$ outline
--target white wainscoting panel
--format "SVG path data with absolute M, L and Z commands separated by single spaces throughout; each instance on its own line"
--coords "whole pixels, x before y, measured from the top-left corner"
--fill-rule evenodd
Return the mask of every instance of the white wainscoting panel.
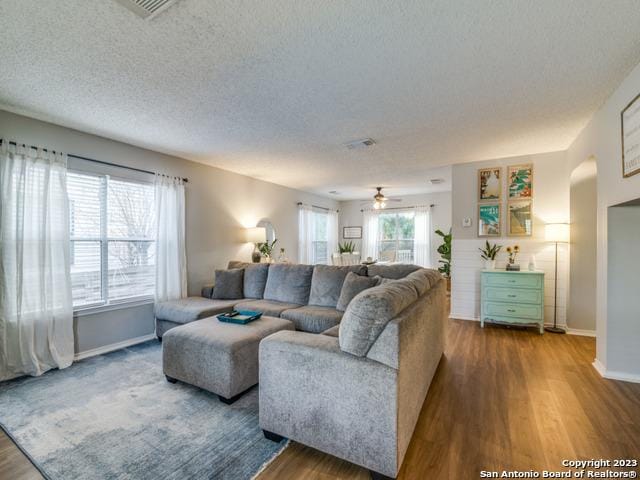
M 480 272 L 484 266 L 484 261 L 480 256 L 479 248 L 484 247 L 486 238 L 473 239 L 453 240 L 452 247 L 452 266 L 451 317 L 472 320 L 477 320 L 480 316 Z M 496 268 L 505 270 L 507 261 L 506 246 L 518 244 L 520 248 L 520 252 L 517 258 L 522 270 L 527 270 L 530 256 L 535 254 L 536 262 L 536 269 L 545 271 L 545 324 L 553 324 L 554 280 L 554 270 L 555 244 L 529 239 L 511 239 L 500 238 L 489 239 L 489 243 L 503 245 L 503 249 L 498 255 Z M 558 324 L 566 327 L 566 312 L 568 285 L 568 244 L 558 244 L 558 297 L 557 301 L 558 311 Z

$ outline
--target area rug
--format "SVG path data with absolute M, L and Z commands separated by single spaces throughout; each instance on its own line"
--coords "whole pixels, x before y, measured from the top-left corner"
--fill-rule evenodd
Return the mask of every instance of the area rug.
M 286 447 L 285 442 L 275 443 L 264 438 L 258 424 L 258 391 L 255 387 L 232 405 L 222 404 L 215 395 L 181 383 L 171 384 L 165 381 L 161 366 L 161 345 L 155 341 L 77 362 L 67 369 L 51 371 L 38 378 L 25 377 L 0 384 L 0 422 L 50 480 L 87 479 L 165 479 L 250 479 Z

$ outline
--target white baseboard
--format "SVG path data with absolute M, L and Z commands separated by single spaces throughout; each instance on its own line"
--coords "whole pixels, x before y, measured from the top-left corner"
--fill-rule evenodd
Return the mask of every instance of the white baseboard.
M 568 334 L 580 336 L 595 337 L 596 337 L 596 334 L 595 330 L 574 329 L 572 328 L 566 327 L 567 331 Z
M 559 324 L 558 326 L 565 329 L 567 334 L 574 335 L 582 336 L 595 337 L 597 333 L 593 330 L 572 329 L 568 327 L 564 324 Z M 472 316 L 464 315 L 458 315 L 454 313 L 450 313 L 449 318 L 452 319 L 462 320 L 469 321 L 474 321 L 479 322 L 481 318 Z M 545 327 L 554 325 L 551 323 L 545 323 Z
M 475 321 L 479 322 L 481 320 L 480 319 L 476 317 L 463 315 L 459 315 L 452 313 L 449 316 L 450 319 L 464 320 L 469 321 Z
M 142 343 L 156 338 L 155 332 L 147 335 L 130 339 L 120 342 L 104 346 L 78 353 L 74 355 L 74 361 L 76 361 L 95 356 L 107 353 Z
M 596 358 L 592 364 L 593 366 L 603 378 L 614 380 L 636 383 L 640 383 L 640 375 L 626 373 L 624 372 L 610 371 Z

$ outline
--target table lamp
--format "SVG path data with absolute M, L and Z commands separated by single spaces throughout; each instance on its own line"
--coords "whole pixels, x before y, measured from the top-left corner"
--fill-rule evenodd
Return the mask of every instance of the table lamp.
M 261 255 L 258 249 L 258 244 L 266 242 L 266 228 L 262 227 L 253 227 L 245 229 L 245 239 L 247 243 L 254 243 L 254 250 L 252 254 L 252 259 L 253 263 L 259 263 L 261 259 Z

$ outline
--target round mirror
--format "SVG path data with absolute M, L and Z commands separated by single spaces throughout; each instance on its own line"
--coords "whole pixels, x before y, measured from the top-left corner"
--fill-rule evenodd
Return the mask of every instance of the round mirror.
M 265 218 L 265 219 L 260 220 L 256 226 L 265 228 L 266 232 L 266 240 L 268 243 L 272 243 L 277 237 L 276 236 L 276 232 L 270 220 Z

